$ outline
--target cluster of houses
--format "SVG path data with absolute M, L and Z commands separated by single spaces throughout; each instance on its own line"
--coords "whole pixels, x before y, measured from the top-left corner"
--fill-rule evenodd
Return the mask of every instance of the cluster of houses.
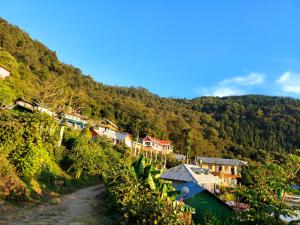
M 166 155 L 173 152 L 173 147 L 170 140 L 162 140 L 148 136 L 143 139 L 139 141 L 133 141 L 132 135 L 126 132 L 122 132 L 118 126 L 112 122 L 107 119 L 95 122 L 96 121 L 89 121 L 84 117 L 78 114 L 71 114 L 57 113 L 46 107 L 41 106 L 36 103 L 31 103 L 22 99 L 17 99 L 15 102 L 15 106 L 21 107 L 27 110 L 32 111 L 37 111 L 48 114 L 61 122 L 61 124 L 65 125 L 71 128 L 80 130 L 87 127 L 88 121 L 92 125 L 90 129 L 93 138 L 100 136 L 104 136 L 111 140 L 115 144 L 122 142 L 128 147 L 135 150 L 138 156 L 140 151 L 148 151 L 156 155 L 161 154 Z
M 241 173 L 242 167 L 247 166 L 247 162 L 241 160 L 235 159 L 230 159 L 207 157 L 199 157 L 200 159 L 198 165 L 194 164 L 182 164 L 172 168 L 168 169 L 162 174 L 161 178 L 166 179 L 172 181 L 175 186 L 186 182 L 193 181 L 197 183 L 211 192 L 216 193 L 219 186 L 236 188 L 241 181 Z
M 100 136 L 104 136 L 110 139 L 115 144 L 122 142 L 128 147 L 131 148 L 133 147 L 133 143 L 132 136 L 128 133 L 119 131 L 119 127 L 110 121 L 106 119 L 103 119 L 97 124 L 91 127 L 90 130 L 91 133 L 93 138 L 99 137 Z
M 199 162 L 198 165 L 190 164 L 182 164 L 166 170 L 162 173 L 161 178 L 172 182 L 173 185 L 180 194 L 177 198 L 177 200 L 182 201 L 186 204 L 196 209 L 196 212 L 193 218 L 196 223 L 201 223 L 204 215 L 207 214 L 213 215 L 220 219 L 224 219 L 232 214 L 237 207 L 229 202 L 226 203 L 217 197 L 220 192 L 220 187 L 229 187 L 233 188 L 237 186 L 241 178 L 241 170 L 243 166 L 247 166 L 246 162 L 240 160 L 234 159 L 213 158 L 207 157 L 198 157 Z
M 220 192 L 220 187 L 229 187 L 234 188 L 240 183 L 241 177 L 241 171 L 242 167 L 247 166 L 247 162 L 235 159 L 230 159 L 206 157 L 197 157 L 194 164 L 182 164 L 165 170 L 162 174 L 160 178 L 165 180 L 172 181 L 173 186 L 181 193 L 176 200 L 183 201 L 188 205 L 196 209 L 194 217 L 195 222 L 200 222 L 204 213 L 210 213 L 220 218 L 224 218 L 231 214 L 234 209 L 228 204 L 219 199 L 217 196 Z M 128 133 L 120 131 L 120 128 L 115 124 L 107 119 L 102 120 L 97 122 L 89 121 L 85 118 L 79 115 L 63 114 L 58 114 L 45 107 L 19 99 L 15 101 L 15 105 L 31 111 L 39 111 L 47 114 L 59 120 L 62 124 L 74 129 L 82 129 L 86 128 L 88 123 L 91 123 L 90 131 L 93 138 L 103 136 L 109 139 L 115 144 L 122 142 L 131 149 L 133 149 L 136 156 L 140 154 L 141 151 L 150 153 L 150 158 L 152 161 L 152 153 L 157 160 L 157 154 L 161 154 L 165 156 L 172 153 L 179 161 L 185 161 L 185 156 L 173 154 L 173 147 L 170 140 L 161 140 L 147 135 L 143 140 L 137 141 L 133 141 L 132 136 Z

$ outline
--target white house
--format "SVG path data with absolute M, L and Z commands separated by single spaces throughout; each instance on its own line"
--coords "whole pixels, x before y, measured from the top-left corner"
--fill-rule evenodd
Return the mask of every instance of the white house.
M 67 126 L 72 128 L 75 129 L 80 129 L 80 130 L 85 128 L 88 122 L 88 121 L 83 119 L 78 116 L 67 114 L 65 114 L 63 119 L 62 122 L 65 122 Z
M 104 136 L 108 138 L 113 141 L 114 144 L 116 144 L 120 142 L 124 142 L 127 147 L 132 148 L 132 138 L 130 134 L 125 132 L 122 132 L 110 129 L 106 127 L 102 127 L 101 125 L 96 125 L 91 128 L 90 131 L 93 137 Z
M 33 104 L 29 102 L 25 101 L 24 100 L 20 98 L 21 99 L 17 99 L 15 102 L 16 105 L 32 111 L 37 111 L 48 114 L 49 115 L 53 117 L 57 116 L 57 114 L 55 112 L 48 108 L 40 106 L 37 104 Z
M 143 140 L 143 146 L 147 148 L 151 148 L 155 151 L 166 153 L 169 153 L 173 151 L 173 147 L 170 140 L 162 140 L 155 138 L 154 138 L 150 136 L 146 136 Z
M 192 181 L 198 184 L 213 193 L 214 193 L 215 187 L 221 183 L 221 181 L 219 177 L 212 174 L 206 169 L 200 168 L 200 167 L 196 165 L 186 164 L 182 164 L 164 171 L 160 178 L 172 181 L 175 187 L 184 183 Z

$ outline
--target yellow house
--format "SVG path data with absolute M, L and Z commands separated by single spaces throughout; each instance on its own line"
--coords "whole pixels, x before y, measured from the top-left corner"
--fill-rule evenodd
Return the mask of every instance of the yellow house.
M 198 157 L 198 161 L 200 165 L 201 168 L 207 169 L 214 175 L 218 176 L 221 180 L 221 184 L 224 186 L 229 186 L 233 187 L 237 185 L 239 180 L 241 179 L 241 169 L 242 167 L 247 165 L 247 162 L 236 159 L 215 158 L 209 157 Z

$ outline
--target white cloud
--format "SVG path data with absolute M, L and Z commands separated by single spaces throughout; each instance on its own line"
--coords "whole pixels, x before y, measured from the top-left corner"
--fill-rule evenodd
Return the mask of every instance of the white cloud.
M 242 90 L 234 88 L 226 87 L 218 87 L 213 91 L 212 95 L 215 96 L 221 97 L 228 96 L 241 95 L 245 93 Z
M 280 76 L 277 80 L 276 82 L 280 85 L 281 85 L 282 90 L 285 92 L 293 93 L 298 94 L 300 94 L 300 74 L 298 73 L 286 72 Z
M 263 83 L 265 78 L 265 75 L 261 73 L 254 73 L 254 72 L 244 76 L 238 76 L 228 79 L 226 79 L 220 82 L 215 86 L 211 88 L 206 88 L 198 89 L 196 92 L 201 95 L 212 96 L 216 96 L 220 97 L 237 95 L 241 95 L 249 93 L 247 89 L 248 87 L 255 86 L 259 85 Z
M 253 85 L 257 85 L 263 83 L 264 81 L 265 75 L 261 73 L 251 73 L 245 76 L 240 76 L 234 77 L 230 79 L 228 79 L 224 80 L 220 83 L 225 85 L 228 84 L 233 84 L 245 86 Z

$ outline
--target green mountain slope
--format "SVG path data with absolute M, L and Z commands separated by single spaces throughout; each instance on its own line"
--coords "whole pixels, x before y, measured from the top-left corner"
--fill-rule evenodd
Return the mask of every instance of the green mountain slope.
M 236 156 L 247 158 L 258 159 L 264 156 L 266 152 L 291 152 L 300 147 L 300 101 L 291 98 L 260 96 L 245 96 L 220 98 L 206 97 L 189 100 L 185 99 L 161 98 L 142 88 L 108 86 L 94 81 L 90 76 L 85 76 L 78 68 L 59 62 L 55 53 L 39 42 L 31 39 L 25 32 L 1 19 L 0 20 L 0 64 L 10 69 L 12 73 L 11 77 L 0 82 L 0 104 L 5 105 L 11 104 L 15 98 L 21 97 L 29 101 L 34 100 L 39 102 L 56 110 L 76 111 L 92 119 L 107 118 L 115 122 L 126 131 L 130 132 L 136 137 L 142 137 L 147 134 L 162 138 L 170 138 L 174 143 L 177 151 L 184 153 L 182 129 L 191 127 L 192 145 L 193 155 L 225 156 L 229 157 Z

